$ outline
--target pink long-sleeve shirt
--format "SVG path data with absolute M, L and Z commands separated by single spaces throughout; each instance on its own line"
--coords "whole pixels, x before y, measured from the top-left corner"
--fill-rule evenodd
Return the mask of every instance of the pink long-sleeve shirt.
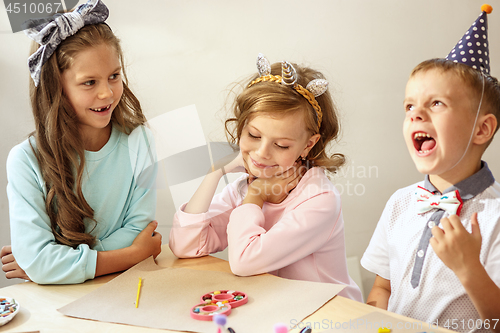
M 169 241 L 169 245 L 174 254 L 181 258 L 198 257 L 221 251 L 228 247 L 228 256 L 231 269 L 234 274 L 244 276 L 267 273 L 285 278 L 347 285 L 340 295 L 362 302 L 362 296 L 359 288 L 350 277 L 347 270 L 343 221 L 340 194 L 326 176 L 322 168 L 315 167 L 308 170 L 297 186 L 284 201 L 278 204 L 264 203 L 262 209 L 254 204 L 241 204 L 247 191 L 246 177 L 242 177 L 225 187 L 222 192 L 214 197 L 207 213 L 191 214 L 183 212 L 185 204 L 175 213 Z

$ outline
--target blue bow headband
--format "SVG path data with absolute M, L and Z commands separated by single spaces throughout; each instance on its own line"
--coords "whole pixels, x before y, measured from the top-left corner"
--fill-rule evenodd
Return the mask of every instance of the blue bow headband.
M 68 37 L 73 35 L 80 29 L 86 25 L 101 23 L 105 21 L 109 14 L 108 8 L 99 0 L 89 0 L 88 2 L 77 7 L 74 11 L 61 14 L 56 14 L 50 18 L 31 20 L 25 23 L 27 28 L 24 31 L 26 35 L 41 45 L 36 52 L 31 55 L 28 59 L 28 66 L 33 80 L 36 86 L 38 86 L 42 67 L 54 52 L 60 43 Z

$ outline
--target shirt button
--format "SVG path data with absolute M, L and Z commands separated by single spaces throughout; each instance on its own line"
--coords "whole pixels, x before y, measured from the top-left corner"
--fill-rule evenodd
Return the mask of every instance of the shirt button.
M 422 257 L 424 256 L 424 251 L 423 250 L 419 250 L 417 253 L 417 256 L 421 258 Z
M 436 226 L 435 222 L 433 221 L 429 221 L 428 223 L 428 227 L 432 229 L 435 225 Z

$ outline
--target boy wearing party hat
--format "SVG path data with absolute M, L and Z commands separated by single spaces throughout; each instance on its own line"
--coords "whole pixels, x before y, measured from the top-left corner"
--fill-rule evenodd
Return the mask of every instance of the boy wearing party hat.
M 389 200 L 361 262 L 365 268 L 377 274 L 376 280 L 367 300 L 369 304 L 432 324 L 462 332 L 474 330 L 500 332 L 500 184 L 496 182 L 486 163 L 480 159 L 497 130 L 500 113 L 500 87 L 497 79 L 490 76 L 487 30 L 487 13 L 491 12 L 491 6 L 485 5 L 482 13 L 445 59 L 433 59 L 422 62 L 412 72 L 407 84 L 404 105 L 406 114 L 403 130 L 409 152 L 418 170 L 426 175 L 424 181 L 399 190 Z

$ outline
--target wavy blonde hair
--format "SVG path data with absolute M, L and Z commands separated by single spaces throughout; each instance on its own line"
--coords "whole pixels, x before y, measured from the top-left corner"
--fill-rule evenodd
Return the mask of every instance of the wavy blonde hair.
M 253 117 L 263 114 L 278 117 L 293 114 L 301 114 L 307 130 L 311 136 L 320 133 L 320 138 L 307 157 L 306 167 L 320 166 L 332 172 L 336 172 L 345 162 L 345 156 L 340 153 L 335 153 L 329 156 L 326 151 L 328 145 L 340 136 L 340 125 L 337 110 L 328 89 L 324 94 L 320 95 L 316 99 L 321 108 L 323 115 L 321 125 L 318 133 L 317 126 L 317 117 L 316 112 L 309 102 L 293 88 L 274 82 L 259 82 L 248 88 L 248 84 L 260 76 L 256 75 L 246 84 L 244 89 L 236 98 L 232 110 L 233 116 L 225 121 L 226 137 L 231 144 L 238 146 L 243 129 Z M 297 72 L 298 78 L 297 83 L 304 87 L 311 81 L 315 79 L 324 79 L 323 75 L 319 72 L 310 68 L 292 64 Z M 274 63 L 271 67 L 271 75 L 281 75 L 281 63 Z
M 42 68 L 40 82 L 37 88 L 30 79 L 30 96 L 35 125 L 35 131 L 29 135 L 35 137 L 36 147 L 31 146 L 37 158 L 45 183 L 47 194 L 45 201 L 46 210 L 50 218 L 52 231 L 58 243 L 74 247 L 84 243 L 93 246 L 96 237 L 86 232 L 86 219 L 95 225 L 94 212 L 86 200 L 82 192 L 82 179 L 85 163 L 85 151 L 79 129 L 79 124 L 76 114 L 63 90 L 61 78 L 64 71 L 71 67 L 76 55 L 81 51 L 104 44 L 115 49 L 119 57 L 123 73 L 123 94 L 111 117 L 111 122 L 127 135 L 136 127 L 146 122 L 140 103 L 128 87 L 122 53 L 119 40 L 105 23 L 88 25 L 79 30 L 76 34 L 63 41 Z M 32 42 L 32 54 L 39 46 L 36 42 Z

